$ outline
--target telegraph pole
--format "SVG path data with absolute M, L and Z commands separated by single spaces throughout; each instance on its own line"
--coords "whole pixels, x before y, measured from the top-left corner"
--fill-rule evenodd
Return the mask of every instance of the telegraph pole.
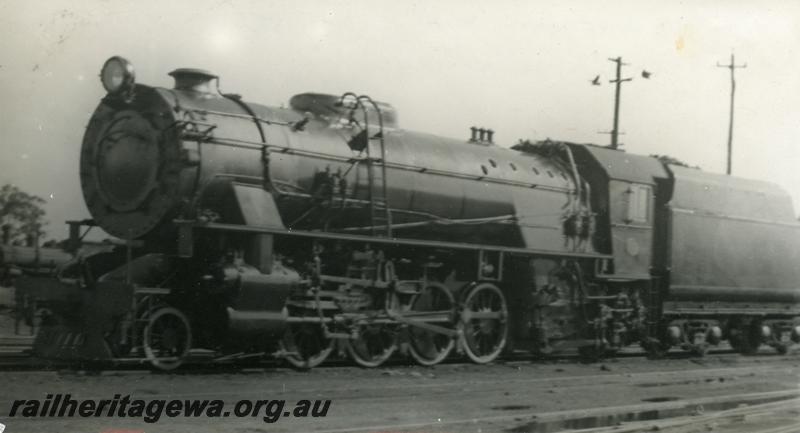
M 616 63 L 616 79 L 608 81 L 616 84 L 615 95 L 614 117 L 613 120 L 613 128 L 611 132 L 611 149 L 618 149 L 618 139 L 619 131 L 618 127 L 619 121 L 619 112 L 621 89 L 621 83 L 632 80 L 632 78 L 621 78 L 621 67 L 628 64 L 623 63 L 621 57 L 611 58 L 609 60 Z
M 736 68 L 746 68 L 748 64 L 736 65 L 734 55 L 732 52 L 730 59 L 730 64 L 726 65 L 721 65 L 717 62 L 717 67 L 724 67 L 730 69 L 731 86 L 730 101 L 729 128 L 728 133 L 727 156 L 727 165 L 726 174 L 731 176 L 732 170 L 732 136 L 733 132 L 734 110 L 735 79 L 734 72 Z

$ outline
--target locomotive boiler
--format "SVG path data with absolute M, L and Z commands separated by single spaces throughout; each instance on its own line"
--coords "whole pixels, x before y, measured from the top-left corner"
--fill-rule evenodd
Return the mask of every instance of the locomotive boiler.
M 399 351 L 425 366 L 439 363 L 455 351 L 478 363 L 491 362 L 504 352 L 520 349 L 541 354 L 571 347 L 595 355 L 639 342 L 654 354 L 676 345 L 699 353 L 724 338 L 748 338 L 748 347 L 766 340 L 778 348 L 800 339 L 795 274 L 784 272 L 775 302 L 787 308 L 773 310 L 766 321 L 757 305 L 740 322 L 730 320 L 735 309 L 696 312 L 698 305 L 673 304 L 715 293 L 709 284 L 669 284 L 695 274 L 680 254 L 664 255 L 664 248 L 694 248 L 674 235 L 682 227 L 671 198 L 682 198 L 684 173 L 650 158 L 594 146 L 560 142 L 522 143 L 512 150 L 495 145 L 492 130 L 474 128 L 466 141 L 401 130 L 393 107 L 364 95 L 305 93 L 292 98 L 288 108 L 266 107 L 220 91 L 218 76 L 200 69 L 176 69 L 173 89 L 136 84 L 132 64 L 116 56 L 105 63 L 100 75 L 107 93 L 90 119 L 81 150 L 80 181 L 93 224 L 126 241 L 123 248 L 80 257 L 61 272 L 64 282 L 57 307 L 37 337 L 35 351 L 42 356 L 103 360 L 138 359 L 169 370 L 199 351 L 218 360 L 275 355 L 302 369 L 318 365 L 337 350 L 364 367 L 378 366 Z M 797 225 L 783 219 L 775 232 L 795 236 L 772 257 L 790 257 L 800 251 Z M 756 280 L 741 299 L 755 302 L 769 283 Z M 773 227 L 772 214 L 764 214 L 764 224 Z M 783 271 L 785 262 L 770 265 Z

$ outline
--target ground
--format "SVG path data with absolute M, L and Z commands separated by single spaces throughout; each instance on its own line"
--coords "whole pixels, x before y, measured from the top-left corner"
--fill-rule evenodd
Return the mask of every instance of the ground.
M 456 363 L 424 368 L 399 364 L 371 371 L 349 366 L 319 368 L 304 373 L 280 367 L 192 369 L 176 374 L 155 374 L 142 369 L 105 371 L 99 374 L 73 370 L 1 372 L 0 422 L 7 424 L 10 432 L 106 432 L 115 429 L 146 432 L 335 432 L 352 431 L 375 432 L 401 431 L 422 432 L 547 432 L 578 427 L 596 427 L 646 417 L 648 405 L 680 404 L 683 415 L 690 416 L 797 396 L 800 361 L 793 357 L 766 354 L 747 358 L 726 354 L 702 360 L 679 357 L 654 362 L 638 357 L 626 357 L 595 364 L 582 364 L 571 361 L 517 361 L 484 366 Z M 151 424 L 128 418 L 35 418 L 7 417 L 14 399 L 45 399 L 46 394 L 71 394 L 73 399 L 112 399 L 115 393 L 143 399 L 222 399 L 229 409 L 239 400 L 285 400 L 288 408 L 301 400 L 323 399 L 332 401 L 326 417 L 310 418 L 285 417 L 272 424 L 263 422 L 263 413 L 256 417 L 205 418 L 165 417 Z M 688 425 L 707 431 L 757 431 L 751 427 L 699 418 Z M 769 421 L 782 425 L 797 422 L 800 429 L 798 413 L 785 410 L 771 414 Z M 664 415 L 673 413 L 663 408 Z

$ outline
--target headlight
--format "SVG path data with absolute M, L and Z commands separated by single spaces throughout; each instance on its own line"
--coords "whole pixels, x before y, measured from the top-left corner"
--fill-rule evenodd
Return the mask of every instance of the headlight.
M 135 80 L 135 72 L 132 64 L 122 57 L 114 56 L 107 60 L 102 67 L 100 75 L 101 81 L 103 86 L 108 93 L 119 93 L 131 89 Z

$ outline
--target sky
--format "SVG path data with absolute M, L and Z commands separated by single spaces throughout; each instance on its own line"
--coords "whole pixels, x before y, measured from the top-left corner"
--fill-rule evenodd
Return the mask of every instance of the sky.
M 77 175 L 83 130 L 104 92 L 97 75 L 105 59 L 118 54 L 133 62 L 138 83 L 171 87 L 168 72 L 179 67 L 200 67 L 219 74 L 223 91 L 242 94 L 247 101 L 284 106 L 293 94 L 311 91 L 339 94 L 351 90 L 391 104 L 397 109 L 401 128 L 467 139 L 470 125 L 491 127 L 498 145 L 509 146 L 522 138 L 609 144 L 613 115 L 615 66 L 608 58 L 623 56 L 623 77 L 634 78 L 622 86 L 620 129 L 625 151 L 638 154 L 667 154 L 711 172 L 725 172 L 731 71 L 716 66 L 729 62 L 732 52 L 746 68 L 737 70 L 733 164 L 734 175 L 777 183 L 792 195 L 797 213 L 800 191 L 800 51 L 800 1 L 513 1 L 261 1 L 102 1 L 86 0 L 50 1 L 0 0 L 0 184 L 12 183 L 46 200 L 49 237 L 66 237 L 65 220 L 88 218 Z M 599 74 L 602 85 L 594 86 L 589 82 Z M 642 69 L 653 73 L 649 80 L 642 77 Z

